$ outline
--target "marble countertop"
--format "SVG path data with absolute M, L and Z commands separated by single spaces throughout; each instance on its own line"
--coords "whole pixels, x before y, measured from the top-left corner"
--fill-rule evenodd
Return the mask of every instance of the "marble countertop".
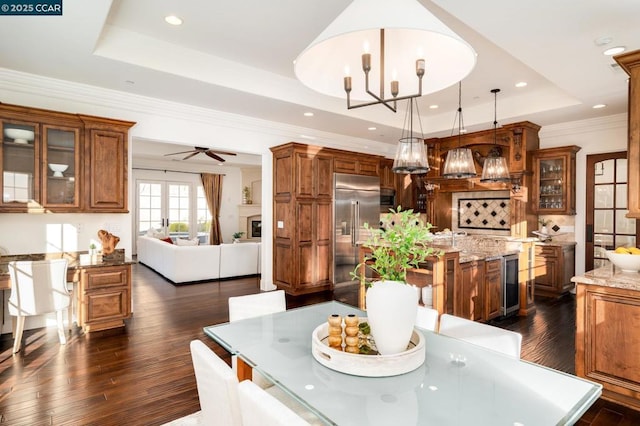
M 590 285 L 595 285 L 640 291 L 640 272 L 624 272 L 612 265 L 606 266 L 587 272 L 583 275 L 575 276 L 570 280 L 573 282 Z
M 543 246 L 557 246 L 561 247 L 570 246 L 574 246 L 578 243 L 574 241 L 566 241 L 559 240 L 555 241 L 547 241 L 541 242 L 543 241 L 536 242 L 536 245 Z

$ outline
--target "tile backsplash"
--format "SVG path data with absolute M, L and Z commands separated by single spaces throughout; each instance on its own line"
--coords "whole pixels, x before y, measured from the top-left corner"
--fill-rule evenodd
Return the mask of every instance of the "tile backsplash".
M 509 191 L 476 191 L 474 192 L 466 192 L 454 193 L 452 196 L 452 231 L 465 231 L 475 234 L 510 235 L 510 195 Z

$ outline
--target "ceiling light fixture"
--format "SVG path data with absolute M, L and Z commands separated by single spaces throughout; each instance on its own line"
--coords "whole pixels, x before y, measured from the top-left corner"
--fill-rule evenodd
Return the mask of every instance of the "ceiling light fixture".
M 461 148 L 461 136 L 464 132 L 464 124 L 461 103 L 461 82 L 459 82 L 459 100 L 458 107 L 454 121 L 451 135 L 453 136 L 457 118 L 458 126 L 458 147 L 448 151 L 443 170 L 443 176 L 447 178 L 460 179 L 475 177 L 476 173 L 471 150 L 467 148 Z
M 428 162 L 425 143 L 419 113 L 417 102 L 416 98 L 409 98 L 402 133 L 397 147 L 392 170 L 394 173 L 415 174 L 427 173 L 430 169 Z M 420 131 L 420 136 L 414 135 L 414 114 Z M 415 107 L 415 115 L 414 112 L 414 105 Z
M 623 52 L 627 49 L 623 46 L 615 46 L 617 47 L 612 47 L 603 51 L 603 55 L 608 56 L 612 56 Z
M 439 107 L 439 105 L 433 104 L 428 107 L 431 109 L 438 109 Z
M 392 4 L 387 0 L 354 0 L 297 58 L 294 63 L 295 74 L 302 83 L 316 91 L 332 96 L 343 97 L 346 91 L 348 109 L 381 104 L 396 112 L 396 101 L 418 97 L 444 89 L 467 76 L 476 64 L 476 53 L 472 47 L 437 18 L 416 0 L 395 0 Z M 364 83 L 354 82 L 348 72 L 360 68 L 364 73 Z M 391 96 L 385 96 L 385 87 L 389 87 Z M 370 82 L 374 85 L 379 84 L 378 90 L 370 87 Z M 363 102 L 358 104 L 351 104 L 352 100 Z M 376 58 L 379 66 L 373 65 Z M 337 84 L 342 79 L 343 85 Z M 415 92 L 409 95 L 403 93 Z
M 523 81 L 521 82 L 519 82 L 515 84 L 515 87 L 519 88 L 526 87 L 528 83 Z
M 373 127 L 368 127 L 368 130 L 371 131 L 377 130 L 377 128 L 372 126 Z
M 171 25 L 177 26 L 182 25 L 183 21 L 182 19 L 174 15 L 169 15 L 164 18 L 167 23 Z
M 303 115 L 307 117 L 311 117 L 315 115 L 314 114 L 313 112 L 305 112 Z
M 511 182 L 511 178 L 509 172 L 506 159 L 502 155 L 502 150 L 497 144 L 497 95 L 500 91 L 500 89 L 492 89 L 491 91 L 494 95 L 494 142 L 493 140 L 494 145 L 488 155 L 484 162 L 482 176 L 480 180 L 482 182 Z
M 592 106 L 593 109 L 598 109 L 605 108 L 606 106 L 606 104 L 597 104 Z

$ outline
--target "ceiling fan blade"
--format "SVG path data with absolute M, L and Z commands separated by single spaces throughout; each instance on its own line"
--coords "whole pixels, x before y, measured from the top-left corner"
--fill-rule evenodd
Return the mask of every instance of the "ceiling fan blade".
M 213 152 L 209 150 L 208 150 L 204 152 L 206 155 L 216 160 L 221 162 L 225 162 L 225 159 L 217 155 Z
M 188 150 L 190 151 L 177 152 L 166 154 L 163 155 L 165 156 L 174 155 L 190 153 L 195 152 L 192 150 Z M 198 152 L 200 151 L 196 151 L 196 153 Z
M 185 160 L 186 160 L 200 153 L 202 151 L 196 151 L 194 152 L 193 152 L 189 155 L 188 155 L 182 159 Z
M 223 151 L 215 150 L 210 150 L 208 151 L 214 152 L 218 154 L 225 155 L 234 156 L 238 155 L 236 153 Z

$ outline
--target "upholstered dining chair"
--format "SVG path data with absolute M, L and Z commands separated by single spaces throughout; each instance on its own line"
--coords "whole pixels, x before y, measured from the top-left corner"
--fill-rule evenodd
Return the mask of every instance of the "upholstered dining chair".
M 512 356 L 516 358 L 520 358 L 522 339 L 522 335 L 516 332 L 473 321 L 463 318 L 447 314 L 443 314 L 440 318 L 440 322 L 439 333 L 445 335 L 456 338 L 496 351 Z
M 66 344 L 66 339 L 62 314 L 64 310 L 70 309 L 71 297 L 67 289 L 67 268 L 68 264 L 66 259 L 51 259 L 39 261 L 13 261 L 8 265 L 11 282 L 11 291 L 8 306 L 9 314 L 14 317 L 14 339 L 13 353 L 20 351 L 26 316 L 40 315 L 55 312 L 57 316 L 57 325 L 60 344 Z
M 284 404 L 253 382 L 248 380 L 243 380 L 238 387 L 238 391 L 242 416 L 243 426 L 308 426 L 311 424 L 305 420 Z
M 229 315 L 229 321 L 231 322 L 273 313 L 282 312 L 286 310 L 286 305 L 285 292 L 281 290 L 270 291 L 241 296 L 231 297 L 228 298 Z
M 281 290 L 270 291 L 241 296 L 229 297 L 228 301 L 229 315 L 229 321 L 232 322 L 278 312 L 282 312 L 286 310 L 286 303 L 285 292 Z M 252 374 L 252 380 L 263 388 L 271 387 L 271 382 L 254 370 Z M 236 356 L 232 356 L 232 369 L 237 372 L 237 360 Z
M 432 331 L 436 331 L 437 327 L 438 320 L 439 314 L 437 310 L 418 305 L 417 310 L 416 321 L 415 325 L 421 328 Z

